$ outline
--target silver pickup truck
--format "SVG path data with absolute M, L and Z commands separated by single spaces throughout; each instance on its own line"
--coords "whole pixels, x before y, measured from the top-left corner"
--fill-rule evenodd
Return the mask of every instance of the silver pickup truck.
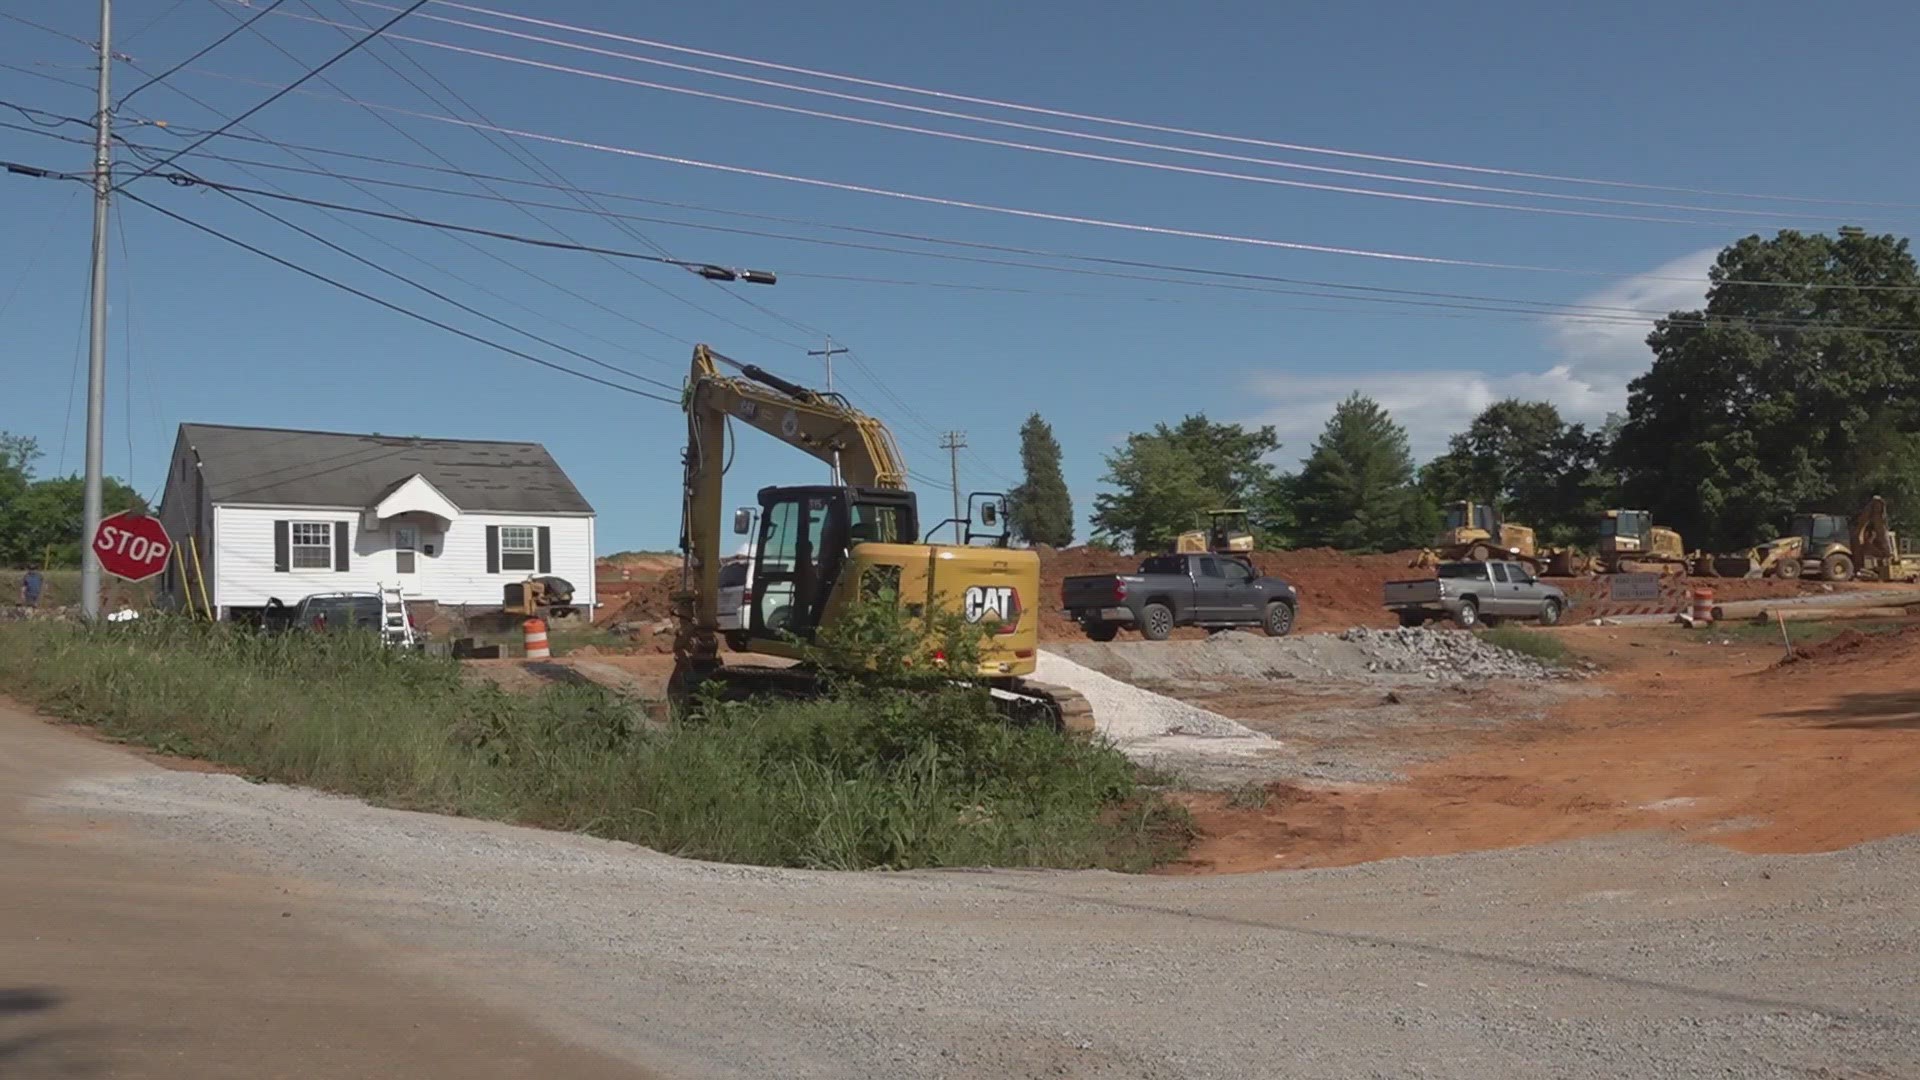
M 1540 582 L 1523 563 L 1502 561 L 1441 563 L 1434 577 L 1388 582 L 1384 588 L 1384 606 L 1396 613 L 1402 626 L 1418 626 L 1432 619 L 1450 619 L 1464 629 L 1508 618 L 1538 620 L 1543 626 L 1556 624 L 1568 607 L 1568 599 L 1560 588 Z

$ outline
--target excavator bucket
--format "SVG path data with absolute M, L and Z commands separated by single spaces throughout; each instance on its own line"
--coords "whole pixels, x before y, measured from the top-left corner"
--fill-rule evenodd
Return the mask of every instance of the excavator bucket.
M 1545 568 L 1546 576 L 1555 577 L 1581 577 L 1591 575 L 1597 571 L 1597 566 L 1593 557 L 1573 548 L 1552 548 L 1545 551 L 1546 559 Z

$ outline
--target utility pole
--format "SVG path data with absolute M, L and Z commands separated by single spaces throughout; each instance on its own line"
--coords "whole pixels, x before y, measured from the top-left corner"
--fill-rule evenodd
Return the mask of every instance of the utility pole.
M 845 347 L 834 347 L 830 334 L 825 340 L 825 348 L 821 350 L 807 350 L 808 357 L 822 357 L 825 368 L 825 390 L 829 393 L 833 392 L 832 361 L 834 355 L 848 353 Z M 831 483 L 837 487 L 840 483 L 840 472 L 837 451 L 834 460 L 830 466 Z
M 111 181 L 110 154 L 111 0 L 101 0 L 98 51 L 97 105 L 93 183 L 94 193 L 90 343 L 83 506 L 81 597 L 83 617 L 91 621 L 100 617 L 102 567 L 92 545 L 103 515 L 102 498 L 104 438 L 105 357 L 107 328 L 107 259 Z
M 958 452 L 968 446 L 964 432 L 950 431 L 941 438 L 940 447 L 949 451 L 952 501 L 956 543 L 964 543 L 964 534 L 962 530 L 962 517 L 958 462 Z

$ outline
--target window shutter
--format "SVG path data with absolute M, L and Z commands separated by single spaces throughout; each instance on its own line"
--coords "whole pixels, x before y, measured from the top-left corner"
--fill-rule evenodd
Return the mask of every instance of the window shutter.
M 346 572 L 349 568 L 349 559 L 348 548 L 350 524 L 346 522 L 334 522 L 334 572 Z
M 274 571 L 280 573 L 290 572 L 290 523 L 286 520 L 275 520 L 274 525 Z
M 537 532 L 537 573 L 547 574 L 552 572 L 551 546 L 551 530 L 549 526 L 539 526 Z
M 490 524 L 486 529 L 485 537 L 486 549 L 486 572 L 491 575 L 500 573 L 500 547 L 499 526 Z

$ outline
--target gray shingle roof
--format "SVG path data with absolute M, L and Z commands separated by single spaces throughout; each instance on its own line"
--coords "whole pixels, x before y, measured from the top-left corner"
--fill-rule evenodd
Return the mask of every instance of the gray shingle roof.
M 436 439 L 183 423 L 180 436 L 197 451 L 209 497 L 214 502 L 278 504 L 300 506 L 369 506 L 417 472 L 465 512 L 591 513 L 593 509 L 544 447 L 536 443 Z

